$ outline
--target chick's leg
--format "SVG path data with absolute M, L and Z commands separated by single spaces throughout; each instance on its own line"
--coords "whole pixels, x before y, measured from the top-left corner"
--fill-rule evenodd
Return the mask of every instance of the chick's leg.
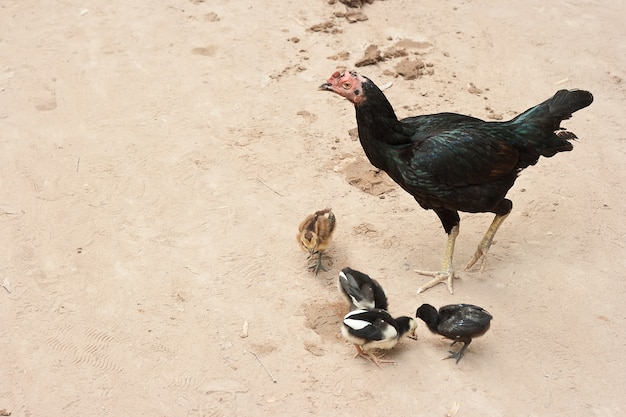
M 355 359 L 358 356 L 364 356 L 366 355 L 360 345 L 354 344 L 355 347 L 357 352 L 354 356 Z
M 370 352 L 366 354 L 369 359 L 373 362 L 382 370 L 383 370 L 381 363 L 390 363 L 395 364 L 396 362 L 392 360 L 385 360 L 381 359 L 383 355 L 377 356 Z
M 444 359 L 456 359 L 456 361 L 457 365 L 459 361 L 460 361 L 464 354 L 464 352 L 467 348 L 471 342 L 471 338 L 470 340 L 466 342 L 465 341 L 463 346 L 460 350 L 456 352 L 452 351 L 449 351 L 450 355 L 446 358 Z
M 508 213 L 503 215 L 496 215 L 480 243 L 477 248 L 476 252 L 468 263 L 465 267 L 465 271 L 469 269 L 479 260 L 481 260 L 480 267 L 480 272 L 483 272 L 486 263 L 486 259 L 489 249 L 492 244 L 494 236 L 501 225 L 508 215 Z
M 323 267 L 322 262 L 322 251 L 318 251 L 318 256 L 316 264 L 308 268 L 313 271 L 315 275 L 316 276 L 320 270 L 325 271 L 327 271 L 327 269 Z
M 442 282 L 446 283 L 449 292 L 453 295 L 453 279 L 459 278 L 452 266 L 453 253 L 456 239 L 459 233 L 459 226 L 457 223 L 451 230 L 448 236 L 445 255 L 441 271 L 432 272 L 428 271 L 418 270 L 414 271 L 421 275 L 432 276 L 433 279 L 420 287 L 417 291 L 418 294 Z
M 368 358 L 382 370 L 383 370 L 381 363 L 387 363 L 396 364 L 396 361 L 392 360 L 385 360 L 381 358 L 384 356 L 384 353 L 377 356 L 372 352 L 363 352 L 362 356 Z
M 365 352 L 361 347 L 361 346 L 355 344 L 354 347 L 355 346 L 357 352 L 354 356 L 355 358 L 359 356 L 361 356 L 370 360 L 376 364 L 381 370 L 383 369 L 381 365 L 381 363 L 391 363 L 395 364 L 396 362 L 392 360 L 385 360 L 381 359 L 384 354 L 377 356 L 374 353 L 370 352 Z

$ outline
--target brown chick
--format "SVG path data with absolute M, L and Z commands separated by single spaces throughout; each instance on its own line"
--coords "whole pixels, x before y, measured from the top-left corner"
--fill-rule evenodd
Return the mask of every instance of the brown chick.
M 330 245 L 336 222 L 334 214 L 329 207 L 328 209 L 317 211 L 309 216 L 300 224 L 298 233 L 296 237 L 299 245 L 304 251 L 309 253 L 309 258 L 316 253 L 318 254 L 317 263 L 309 268 L 317 275 L 320 269 L 326 271 L 322 264 L 322 252 L 326 250 Z

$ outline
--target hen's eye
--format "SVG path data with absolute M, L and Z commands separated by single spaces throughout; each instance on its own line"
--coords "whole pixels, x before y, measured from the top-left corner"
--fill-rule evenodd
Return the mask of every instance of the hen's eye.
M 351 83 L 347 82 L 346 82 L 342 84 L 342 87 L 345 89 L 350 89 L 351 87 Z

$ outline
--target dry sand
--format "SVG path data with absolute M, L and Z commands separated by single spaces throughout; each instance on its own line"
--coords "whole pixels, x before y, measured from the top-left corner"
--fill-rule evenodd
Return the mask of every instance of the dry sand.
M 625 268 L 626 264 L 625 139 L 624 130 L 626 43 L 623 1 L 375 1 L 358 11 L 324 1 L 240 2 L 224 0 L 7 2 L 0 3 L 0 285 L 0 411 L 13 416 L 443 416 L 458 402 L 458 416 L 622 416 L 626 408 Z M 499 232 L 484 273 L 463 273 L 451 296 L 442 284 L 418 296 L 415 291 L 425 280 L 412 270 L 439 268 L 446 238 L 438 219 L 368 164 L 358 141 L 350 132 L 356 124 L 350 103 L 316 89 L 334 70 L 362 63 L 359 70 L 380 85 L 393 84 L 386 92 L 400 117 L 450 110 L 492 120 L 509 118 L 566 87 L 592 90 L 596 101 L 564 124 L 580 137 L 573 150 L 526 169 L 509 195 L 515 207 Z M 368 273 L 385 285 L 392 314 L 413 314 L 420 303 L 474 302 L 494 314 L 491 331 L 473 343 L 460 364 L 443 360 L 449 344 L 419 324 L 417 341 L 405 338 L 387 357 L 398 361 L 382 371 L 366 360 L 353 357 L 354 348 L 340 337 L 339 324 L 348 307 L 334 286 L 338 271 L 347 265 Z M 309 212 L 331 206 L 339 224 L 326 262 L 330 270 L 313 277 L 294 239 L 297 225 Z M 463 215 L 454 263 L 459 269 L 470 257 L 492 218 L 486 215 Z M 240 337 L 245 321 L 249 326 L 248 338 Z

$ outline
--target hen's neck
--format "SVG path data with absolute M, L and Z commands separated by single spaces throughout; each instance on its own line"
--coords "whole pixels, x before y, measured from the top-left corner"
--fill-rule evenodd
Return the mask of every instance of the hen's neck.
M 363 83 L 363 94 L 367 99 L 355 106 L 359 137 L 362 146 L 371 163 L 378 168 L 385 170 L 385 153 L 389 145 L 398 145 L 405 144 L 410 142 L 410 136 L 404 130 L 402 123 L 399 122 L 391 105 L 380 89 L 371 82 Z

